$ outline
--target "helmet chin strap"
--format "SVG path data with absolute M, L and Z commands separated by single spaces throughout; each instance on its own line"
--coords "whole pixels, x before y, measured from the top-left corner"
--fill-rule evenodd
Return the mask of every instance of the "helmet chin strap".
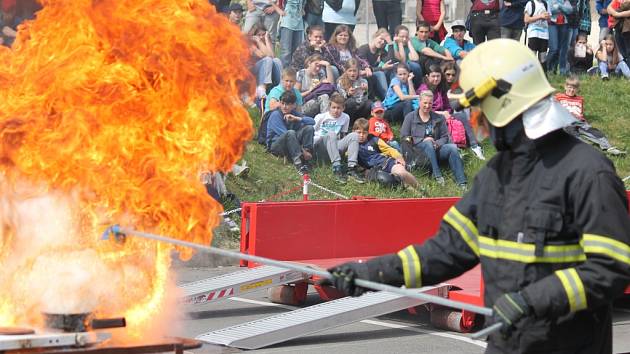
M 523 117 L 519 116 L 503 127 L 495 127 L 490 124 L 490 137 L 493 144 L 498 151 L 506 151 L 512 149 L 525 137 L 525 133 L 522 118 Z

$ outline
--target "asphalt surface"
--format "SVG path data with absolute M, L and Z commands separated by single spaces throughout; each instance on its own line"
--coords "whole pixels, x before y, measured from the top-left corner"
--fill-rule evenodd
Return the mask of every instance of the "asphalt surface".
M 426 315 L 410 315 L 405 310 L 392 314 L 378 317 L 330 329 L 257 350 L 243 350 L 216 345 L 206 344 L 201 348 L 189 351 L 193 353 L 239 353 L 244 351 L 250 353 L 291 353 L 310 354 L 333 353 L 340 354 L 393 353 L 484 353 L 486 343 L 482 341 L 472 341 L 463 334 L 436 329 L 431 326 Z M 212 303 L 195 305 L 182 305 L 181 317 L 173 335 L 193 338 L 201 334 L 231 326 L 287 312 L 300 307 L 275 304 L 268 301 L 266 289 L 257 292 Z M 614 353 L 630 352 L 630 299 L 625 299 L 616 303 L 614 317 Z M 182 284 L 236 271 L 238 267 L 231 266 L 216 268 L 177 268 L 178 283 Z M 321 303 L 319 297 L 313 289 L 309 289 L 306 306 Z

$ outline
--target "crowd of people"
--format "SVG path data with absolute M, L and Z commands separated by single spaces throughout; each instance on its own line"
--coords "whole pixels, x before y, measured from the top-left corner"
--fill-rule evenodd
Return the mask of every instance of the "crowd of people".
M 301 174 L 308 173 L 314 159 L 330 161 L 336 180 L 343 183 L 350 179 L 361 184 L 373 169 L 390 175 L 396 181 L 412 187 L 417 186 L 417 180 L 401 172 L 400 165 L 406 173 L 418 169 L 430 174 L 438 184 L 445 184 L 442 168 L 449 167 L 457 185 L 466 190 L 467 182 L 460 150 L 469 148 L 472 156 L 486 160 L 478 139 L 474 110 L 460 109 L 456 102 L 463 93 L 458 84 L 459 64 L 475 46 L 485 41 L 501 37 L 520 41 L 522 36 L 548 73 L 571 75 L 566 87 L 577 87 L 580 79 L 572 74 L 598 73 L 604 81 L 616 74 L 630 78 L 630 70 L 625 60 L 630 44 L 630 14 L 621 1 L 598 0 L 597 7 L 600 14 L 600 46 L 595 51 L 587 42 L 591 26 L 589 0 L 542 0 L 492 1 L 473 0 L 468 19 L 453 21 L 448 32 L 444 24 L 445 9 L 443 0 L 418 0 L 415 29 L 402 24 L 401 2 L 397 0 L 372 0 L 378 28 L 368 43 L 358 47 L 353 33 L 359 0 L 246 0 L 246 6 L 222 0 L 214 3 L 248 37 L 252 58 L 252 71 L 257 79 L 256 97 L 249 100 L 261 106 L 267 125 L 265 143 L 271 153 L 291 160 Z M 624 153 L 609 143 L 602 132 L 587 124 L 580 112 L 577 124 L 570 129 L 571 133 L 599 146 L 611 154 Z M 401 124 L 399 138 L 393 135 L 391 123 Z M 570 107 L 575 100 L 563 94 L 563 104 Z M 378 151 L 381 158 L 367 157 L 364 151 Z M 342 157 L 347 160 L 347 172 L 342 169 Z M 362 131 L 368 131 L 368 137 L 360 139 Z

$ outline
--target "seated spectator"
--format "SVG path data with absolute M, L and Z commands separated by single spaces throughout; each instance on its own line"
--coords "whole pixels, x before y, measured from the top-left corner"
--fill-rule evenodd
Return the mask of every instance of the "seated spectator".
M 380 28 L 372 37 L 372 41 L 358 48 L 357 53 L 358 56 L 366 60 L 372 72 L 372 76 L 368 81 L 370 89 L 371 97 L 377 96 L 382 99 L 385 97 L 388 85 L 388 79 L 386 73 L 392 70 L 395 66 L 391 60 L 387 60 L 380 65 L 386 54 L 385 47 L 389 38 L 389 34 L 385 28 Z
M 273 47 L 278 36 L 277 30 L 277 26 L 279 18 L 284 12 L 278 5 L 278 0 L 246 0 L 247 6 L 247 11 L 242 31 L 247 34 L 255 24 L 262 24 L 265 30 L 269 32 Z
M 400 179 L 405 185 L 413 188 L 418 186 L 417 180 L 406 168 L 406 163 L 400 152 L 389 145 L 381 139 L 375 136 L 369 135 L 369 122 L 364 118 L 358 118 L 353 125 L 353 132 L 358 135 L 359 148 L 358 161 L 361 166 L 368 169 L 373 169 L 394 175 Z
M 304 37 L 304 22 L 302 17 L 304 6 L 304 0 L 284 0 L 284 6 L 283 13 L 280 19 L 279 24 L 280 52 L 281 61 L 284 67 L 289 67 L 292 61 L 292 54 L 303 41 Z
M 18 17 L 17 12 L 16 3 L 7 1 L 1 5 L 3 5 L 0 14 L 0 45 L 3 45 L 9 47 L 12 45 L 17 35 L 17 27 L 22 21 L 22 19 Z
M 442 79 L 442 69 L 436 65 L 431 65 L 423 83 L 415 93 L 419 94 L 423 91 L 430 90 L 433 94 L 433 103 L 432 110 L 436 113 L 443 115 L 450 125 L 449 119 L 455 119 L 461 122 L 464 127 L 466 134 L 466 142 L 471 148 L 476 157 L 481 160 L 485 160 L 482 149 L 478 144 L 475 134 L 470 124 L 468 116 L 465 111 L 454 113 L 450 105 L 448 95 L 448 89 L 446 85 L 446 81 Z M 462 146 L 467 146 L 462 142 Z
M 401 128 L 401 136 L 403 140 L 410 141 L 414 147 L 423 151 L 429 159 L 431 163 L 432 174 L 438 184 L 444 185 L 445 181 L 440 168 L 439 162 L 447 162 L 454 174 L 457 185 L 462 189 L 466 189 L 467 183 L 463 163 L 457 148 L 454 144 L 449 143 L 448 129 L 444 117 L 432 111 L 433 99 L 433 93 L 427 90 L 422 92 L 420 96 L 420 108 L 406 115 Z
M 330 95 L 335 91 L 335 86 L 333 82 L 333 76 L 331 66 L 327 61 L 323 60 L 319 54 L 314 54 L 306 59 L 306 68 L 301 70 L 297 74 L 297 80 L 294 88 L 300 91 L 304 102 L 302 109 L 303 113 L 308 116 L 314 116 L 322 112 L 328 112 Z
M 385 48 L 386 55 L 381 60 L 381 66 L 385 66 L 389 62 L 390 64 L 405 63 L 414 75 L 414 83 L 416 88 L 421 82 L 423 71 L 418 61 L 420 58 L 418 53 L 414 48 L 411 42 L 408 28 L 403 25 L 398 25 L 395 30 L 395 34 L 393 42 L 387 45 Z M 395 70 L 389 69 L 387 73 L 390 80 L 396 75 Z
M 359 64 L 355 59 L 351 59 L 346 62 L 344 74 L 337 80 L 337 89 L 341 95 L 345 98 L 345 111 L 350 117 L 351 125 L 358 117 L 365 117 L 369 115 L 371 106 L 371 102 L 368 98 L 368 83 L 366 79 L 359 76 Z
M 444 61 L 452 61 L 454 59 L 449 50 L 429 38 L 430 27 L 428 23 L 423 21 L 420 21 L 417 26 L 416 37 L 412 38 L 411 42 L 415 50 L 419 53 L 420 57 L 419 62 L 423 70 L 427 70 L 430 65 L 436 64 L 440 65 Z
M 315 118 L 315 149 L 318 159 L 329 160 L 332 164 L 332 171 L 338 183 L 346 183 L 347 176 L 357 183 L 364 183 L 365 181 L 362 175 L 357 171 L 358 147 L 358 137 L 356 133 L 352 133 L 348 134 L 350 118 L 347 114 L 343 112 L 345 99 L 338 93 L 332 95 L 328 112 L 318 114 Z M 347 162 L 348 168 L 347 175 L 343 172 L 341 164 L 341 156 L 347 155 Z
M 243 14 L 244 10 L 241 4 L 237 3 L 233 3 L 235 4 L 230 4 L 228 10 L 229 8 L 228 18 L 230 22 L 240 27 L 240 24 L 243 17 Z
M 470 41 L 464 39 L 466 32 L 466 28 L 463 20 L 457 20 L 451 25 L 452 35 L 448 37 L 444 40 L 443 47 L 447 49 L 451 54 L 456 62 L 458 63 L 476 46 Z
M 282 68 L 280 60 L 274 57 L 273 46 L 269 34 L 261 24 L 255 24 L 249 33 L 250 43 L 250 52 L 255 63 L 252 69 L 253 74 L 256 76 L 256 82 L 257 86 L 256 93 L 256 97 L 260 99 L 266 96 L 268 86 L 279 85 Z
M 402 121 L 407 114 L 418 107 L 418 95 L 415 95 L 415 91 L 413 81 L 414 74 L 409 72 L 407 65 L 403 63 L 398 63 L 396 69 L 396 76 L 392 79 L 385 98 L 383 102 L 384 107 L 386 108 L 385 117 L 389 122 Z
M 578 95 L 580 83 L 577 76 L 574 74 L 568 77 L 565 81 L 565 93 L 556 93 L 555 98 L 578 120 L 570 126 L 563 128 L 570 134 L 588 143 L 596 144 L 602 150 L 612 155 L 620 155 L 625 153 L 612 146 L 605 135 L 599 130 L 591 126 L 586 120 L 584 116 L 584 102 L 583 97 Z
M 378 101 L 374 103 L 373 102 L 371 110 L 372 115 L 368 122 L 369 123 L 369 127 L 368 131 L 370 135 L 377 137 L 381 139 L 394 148 L 400 152 L 401 150 L 400 144 L 394 139 L 394 134 L 388 122 L 384 118 L 384 114 L 385 110 L 382 102 Z
M 357 56 L 356 45 L 356 41 L 349 27 L 345 25 L 338 25 L 328 43 L 323 47 L 324 57 L 325 60 L 333 64 L 333 71 L 336 80 L 342 72 L 343 73 L 345 63 L 349 60 L 354 58 L 359 62 L 360 74 L 365 77 L 370 77 L 372 73 L 366 61 Z
M 279 99 L 279 107 L 272 112 L 268 118 L 266 144 L 268 150 L 276 156 L 289 158 L 292 162 L 300 175 L 308 174 L 309 170 L 308 162 L 312 157 L 314 131 L 313 126 L 315 122 L 312 117 L 303 116 L 295 110 L 297 95 L 291 90 L 282 93 Z
M 449 93 L 457 94 L 462 92 L 462 91 L 459 85 L 459 66 L 453 61 L 443 62 L 442 71 L 444 74 L 445 83 Z
M 598 62 L 598 66 L 600 75 L 603 80 L 609 80 L 609 72 L 612 72 L 616 74 L 623 74 L 626 78 L 630 79 L 630 69 L 618 49 L 613 35 L 609 34 L 605 38 L 601 43 L 596 53 L 596 55 Z
M 302 96 L 299 90 L 297 90 L 294 86 L 296 82 L 296 72 L 291 68 L 286 68 L 282 70 L 281 83 L 271 89 L 265 102 L 264 111 L 274 110 L 280 106 L 280 102 L 279 97 L 286 91 L 293 91 L 297 97 L 296 104 L 297 105 L 296 109 L 300 112 L 303 104 Z
M 305 59 L 311 55 L 318 54 L 323 55 L 322 49 L 325 44 L 323 30 L 321 26 L 316 25 L 308 27 L 307 32 L 307 40 L 303 42 L 294 51 L 292 58 L 291 67 L 296 71 L 306 68 Z
M 576 74 L 586 74 L 587 72 L 593 65 L 594 52 L 591 46 L 587 41 L 587 35 L 584 33 L 579 33 L 576 38 L 576 44 L 569 49 L 568 54 L 568 60 L 570 67 L 570 72 Z

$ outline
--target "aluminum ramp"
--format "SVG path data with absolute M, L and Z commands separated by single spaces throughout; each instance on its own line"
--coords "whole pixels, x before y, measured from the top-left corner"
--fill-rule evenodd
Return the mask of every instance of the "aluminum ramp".
M 405 297 L 401 295 L 381 291 L 367 293 L 359 297 L 347 297 L 288 312 L 254 321 L 217 330 L 197 336 L 196 339 L 204 342 L 245 349 L 258 349 L 324 330 L 416 306 L 427 302 L 419 299 Z M 443 284 L 436 286 L 421 288 L 417 291 L 443 297 L 448 297 L 448 285 Z
M 180 301 L 189 304 L 196 304 L 219 301 L 231 297 L 276 286 L 305 280 L 308 276 L 301 272 L 273 266 L 262 266 L 254 268 L 249 268 L 235 272 L 222 275 L 211 278 L 190 283 L 178 286 L 182 292 Z

